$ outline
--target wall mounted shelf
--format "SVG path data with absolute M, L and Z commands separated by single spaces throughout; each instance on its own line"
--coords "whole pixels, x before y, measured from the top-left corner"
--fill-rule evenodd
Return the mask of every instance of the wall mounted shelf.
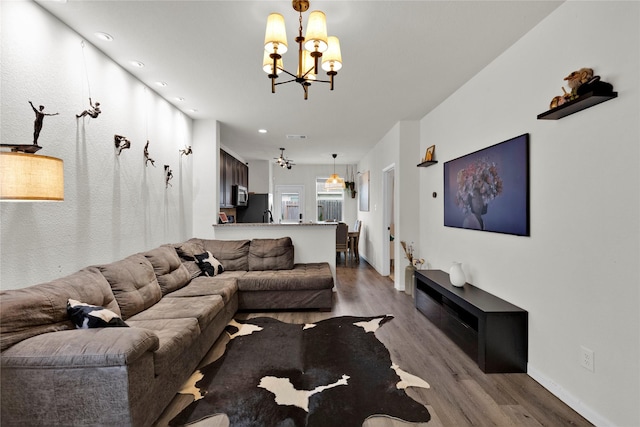
M 432 160 L 428 161 L 424 161 L 417 165 L 417 167 L 426 167 L 431 166 L 438 163 L 438 161 Z
M 609 100 L 617 97 L 617 92 L 600 93 L 594 92 L 589 92 L 572 101 L 569 101 L 562 105 L 540 114 L 537 117 L 538 120 L 556 120 Z

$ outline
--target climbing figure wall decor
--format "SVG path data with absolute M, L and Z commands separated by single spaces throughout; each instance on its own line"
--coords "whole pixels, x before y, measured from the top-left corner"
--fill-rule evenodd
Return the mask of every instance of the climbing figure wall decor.
M 149 161 L 155 168 L 155 161 L 149 155 L 148 147 L 150 143 L 148 139 L 145 145 L 144 150 L 145 166 L 148 166 Z
M 28 101 L 32 108 L 35 114 L 34 128 L 33 139 L 33 144 L 36 145 L 41 131 L 43 126 L 43 122 L 44 116 L 54 116 L 60 113 L 44 113 L 43 111 L 45 107 L 42 105 L 39 106 L 39 109 L 36 109 L 32 102 Z
M 165 184 L 167 189 L 169 186 L 173 186 L 170 183 L 170 181 L 173 177 L 173 175 L 169 165 L 164 165 L 165 177 Z
M 122 150 L 125 149 L 129 149 L 131 145 L 131 143 L 126 137 L 119 135 L 114 135 L 114 141 L 118 156 L 120 155 Z

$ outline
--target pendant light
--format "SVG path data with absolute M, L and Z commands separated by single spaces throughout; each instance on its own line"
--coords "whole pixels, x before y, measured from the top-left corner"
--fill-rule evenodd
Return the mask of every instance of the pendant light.
M 335 171 L 335 160 L 338 154 L 332 154 L 334 161 L 334 172 L 325 182 L 325 190 L 332 191 L 345 189 L 345 183 L 344 179 L 340 177 Z

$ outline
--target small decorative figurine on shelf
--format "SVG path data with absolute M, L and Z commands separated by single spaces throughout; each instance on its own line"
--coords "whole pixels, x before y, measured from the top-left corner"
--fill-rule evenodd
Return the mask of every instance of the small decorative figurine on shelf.
M 39 109 L 36 109 L 32 102 L 28 101 L 32 108 L 35 114 L 34 129 L 33 140 L 33 144 L 37 146 L 37 141 L 39 136 L 42 129 L 44 116 L 54 116 L 59 114 L 58 112 L 50 114 L 48 113 L 44 113 L 43 111 L 45 107 L 42 105 L 39 106 Z
M 611 93 L 614 87 L 610 84 L 600 80 L 600 76 L 594 75 L 593 69 L 584 67 L 576 71 L 574 71 L 564 78 L 572 92 L 567 92 L 563 86 L 561 88 L 564 94 L 553 98 L 550 104 L 550 109 L 558 107 L 566 103 L 566 102 L 574 100 L 587 93 L 596 91 L 602 93 Z
M 169 165 L 164 165 L 165 177 L 165 181 L 166 187 L 167 189 L 170 185 L 171 187 L 170 181 L 173 177 L 173 175 Z
M 85 116 L 87 115 L 91 117 L 92 118 L 97 118 L 100 113 L 101 113 L 100 104 L 99 102 L 96 102 L 94 106 L 91 97 L 89 97 L 90 108 L 89 108 L 81 113 L 76 115 L 76 118 L 80 118 Z
M 428 147 L 425 154 L 425 161 L 433 161 L 434 159 L 435 145 L 431 145 L 433 146 Z
M 145 166 L 148 166 L 148 163 L 151 162 L 152 166 L 156 167 L 155 166 L 155 162 L 154 159 L 150 158 L 148 148 L 149 144 L 149 140 L 148 139 L 145 145 L 144 150 Z
M 184 155 L 188 155 L 192 154 L 192 150 L 191 146 L 185 146 L 185 149 L 183 149 L 179 150 L 181 156 Z
M 119 156 L 122 150 L 125 149 L 129 149 L 131 145 L 131 143 L 126 137 L 119 135 L 114 135 L 114 138 L 115 146 L 117 150 L 117 155 Z

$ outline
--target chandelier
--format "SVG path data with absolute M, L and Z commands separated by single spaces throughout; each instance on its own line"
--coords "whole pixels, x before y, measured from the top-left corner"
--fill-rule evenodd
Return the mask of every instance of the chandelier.
M 283 15 L 276 13 L 269 14 L 264 41 L 263 69 L 271 80 L 272 93 L 275 93 L 275 85 L 293 82 L 299 83 L 304 89 L 304 100 L 308 99 L 308 88 L 312 82 L 330 83 L 330 91 L 334 86 L 334 77 L 342 66 L 342 61 L 338 37 L 332 36 L 327 37 L 325 13 L 321 11 L 312 11 L 309 16 L 306 34 L 303 38 L 302 13 L 309 9 L 309 0 L 292 0 L 293 9 L 299 12 L 299 27 L 298 36 L 295 40 L 298 45 L 298 68 L 295 74 L 284 69 L 282 54 L 286 53 L 288 49 L 284 19 Z M 329 80 L 317 80 L 319 65 L 327 72 Z M 283 72 L 293 78 L 289 80 L 276 83 L 276 78 Z
M 277 165 L 283 168 L 288 169 L 290 170 L 295 163 L 293 163 L 293 160 L 289 159 L 286 158 L 283 153 L 284 153 L 285 148 L 280 148 L 281 152 L 279 157 L 275 158 L 276 162 Z
M 334 161 L 334 172 L 325 182 L 325 190 L 329 191 L 336 190 L 340 190 L 345 189 L 346 185 L 344 179 L 340 177 L 335 171 L 335 160 L 338 154 L 332 154 Z

